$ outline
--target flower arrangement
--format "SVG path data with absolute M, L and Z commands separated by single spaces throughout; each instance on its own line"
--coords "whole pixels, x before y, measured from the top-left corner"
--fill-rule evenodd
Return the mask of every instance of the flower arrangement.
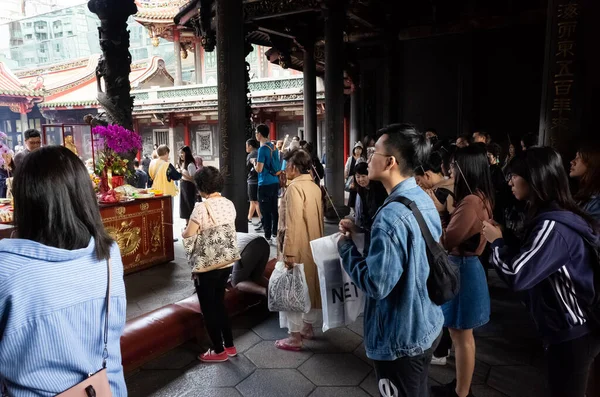
M 113 124 L 106 126 L 97 126 L 92 130 L 95 140 L 96 145 L 98 146 L 97 152 L 98 156 L 96 163 L 96 174 L 104 176 L 108 173 L 117 176 L 129 176 L 131 171 L 128 167 L 129 160 L 123 157 L 142 148 L 142 138 L 136 133 L 118 125 Z
M 12 150 L 2 141 L 6 141 L 7 137 L 7 136 L 4 132 L 0 131 L 0 167 L 6 166 L 7 169 L 8 167 L 8 163 L 12 158 L 13 154 Z

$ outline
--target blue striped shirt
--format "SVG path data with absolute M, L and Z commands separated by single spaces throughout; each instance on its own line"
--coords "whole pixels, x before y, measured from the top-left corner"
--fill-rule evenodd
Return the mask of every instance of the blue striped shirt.
M 96 260 L 93 238 L 87 248 L 71 251 L 46 246 L 32 241 L 19 239 L 0 239 L 0 382 L 5 383 L 10 397 L 54 396 L 83 381 L 87 376 L 99 370 L 102 365 L 104 319 L 107 278 L 106 262 Z M 126 298 L 123 277 L 123 267 L 118 246 L 114 244 L 111 250 L 111 300 L 109 320 L 107 373 L 114 397 L 127 396 L 121 360 L 120 340 L 124 327 L 126 315 Z

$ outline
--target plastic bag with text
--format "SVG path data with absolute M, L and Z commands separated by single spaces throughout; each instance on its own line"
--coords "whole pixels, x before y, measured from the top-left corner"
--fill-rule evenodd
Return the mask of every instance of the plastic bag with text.
M 363 311 L 365 300 L 363 292 L 354 284 L 343 268 L 341 262 L 337 247 L 337 241 L 340 234 L 336 234 L 311 241 L 311 247 L 313 255 L 318 271 L 322 302 L 323 316 L 323 331 L 330 329 L 344 326 L 353 323 Z
M 284 262 L 277 262 L 274 270 L 269 280 L 268 291 L 268 306 L 269 310 L 275 312 L 280 311 L 299 312 L 308 313 L 311 308 L 311 302 L 303 264 L 295 264 L 293 269 L 286 269 Z

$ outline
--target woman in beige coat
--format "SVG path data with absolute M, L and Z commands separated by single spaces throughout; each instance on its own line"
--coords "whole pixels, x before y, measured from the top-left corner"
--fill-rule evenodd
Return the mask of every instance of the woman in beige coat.
M 279 259 L 284 261 L 287 267 L 291 268 L 296 264 L 303 263 L 305 272 L 312 306 L 311 310 L 308 314 L 287 312 L 281 314 L 281 326 L 289 329 L 290 337 L 276 341 L 276 347 L 286 350 L 299 351 L 302 347 L 302 338 L 309 339 L 313 337 L 313 329 L 312 324 L 316 322 L 321 304 L 320 290 L 316 265 L 313 258 L 310 245 L 310 241 L 323 237 L 324 230 L 322 205 L 320 188 L 315 184 L 310 173 L 312 166 L 312 160 L 310 154 L 301 148 L 289 152 L 284 156 L 287 163 L 285 171 L 289 184 L 281 203 L 280 210 L 278 240 Z

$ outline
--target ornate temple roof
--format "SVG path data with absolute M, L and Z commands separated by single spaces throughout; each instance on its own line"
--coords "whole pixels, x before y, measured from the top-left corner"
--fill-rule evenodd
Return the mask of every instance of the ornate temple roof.
M 0 61 L 0 106 L 5 106 L 10 108 L 10 110 L 16 113 L 26 113 L 31 110 L 35 103 L 40 102 L 43 98 L 45 93 L 42 86 L 39 81 L 34 81 L 29 84 L 24 84 Z
M 174 24 L 173 18 L 179 13 L 181 7 L 187 4 L 189 0 L 136 0 L 136 4 L 138 8 L 138 13 L 134 15 L 134 19 L 142 24 L 153 23 L 162 23 L 172 25 Z
M 44 97 L 44 91 L 36 85 L 28 85 L 19 80 L 1 61 L 0 63 L 0 96 L 6 96 L 15 98 L 20 97 L 26 98 L 29 97 Z
M 42 82 L 46 93 L 45 101 L 39 104 L 39 108 L 51 108 L 55 109 L 74 108 L 99 107 L 97 99 L 97 85 L 95 71 L 99 56 L 97 54 L 90 57 L 52 65 L 42 68 L 31 69 L 18 72 L 17 76 L 22 84 L 33 80 Z M 132 63 L 130 78 L 132 89 L 145 88 L 151 85 L 166 86 L 173 85 L 173 78 L 166 70 L 164 61 L 159 56 Z

